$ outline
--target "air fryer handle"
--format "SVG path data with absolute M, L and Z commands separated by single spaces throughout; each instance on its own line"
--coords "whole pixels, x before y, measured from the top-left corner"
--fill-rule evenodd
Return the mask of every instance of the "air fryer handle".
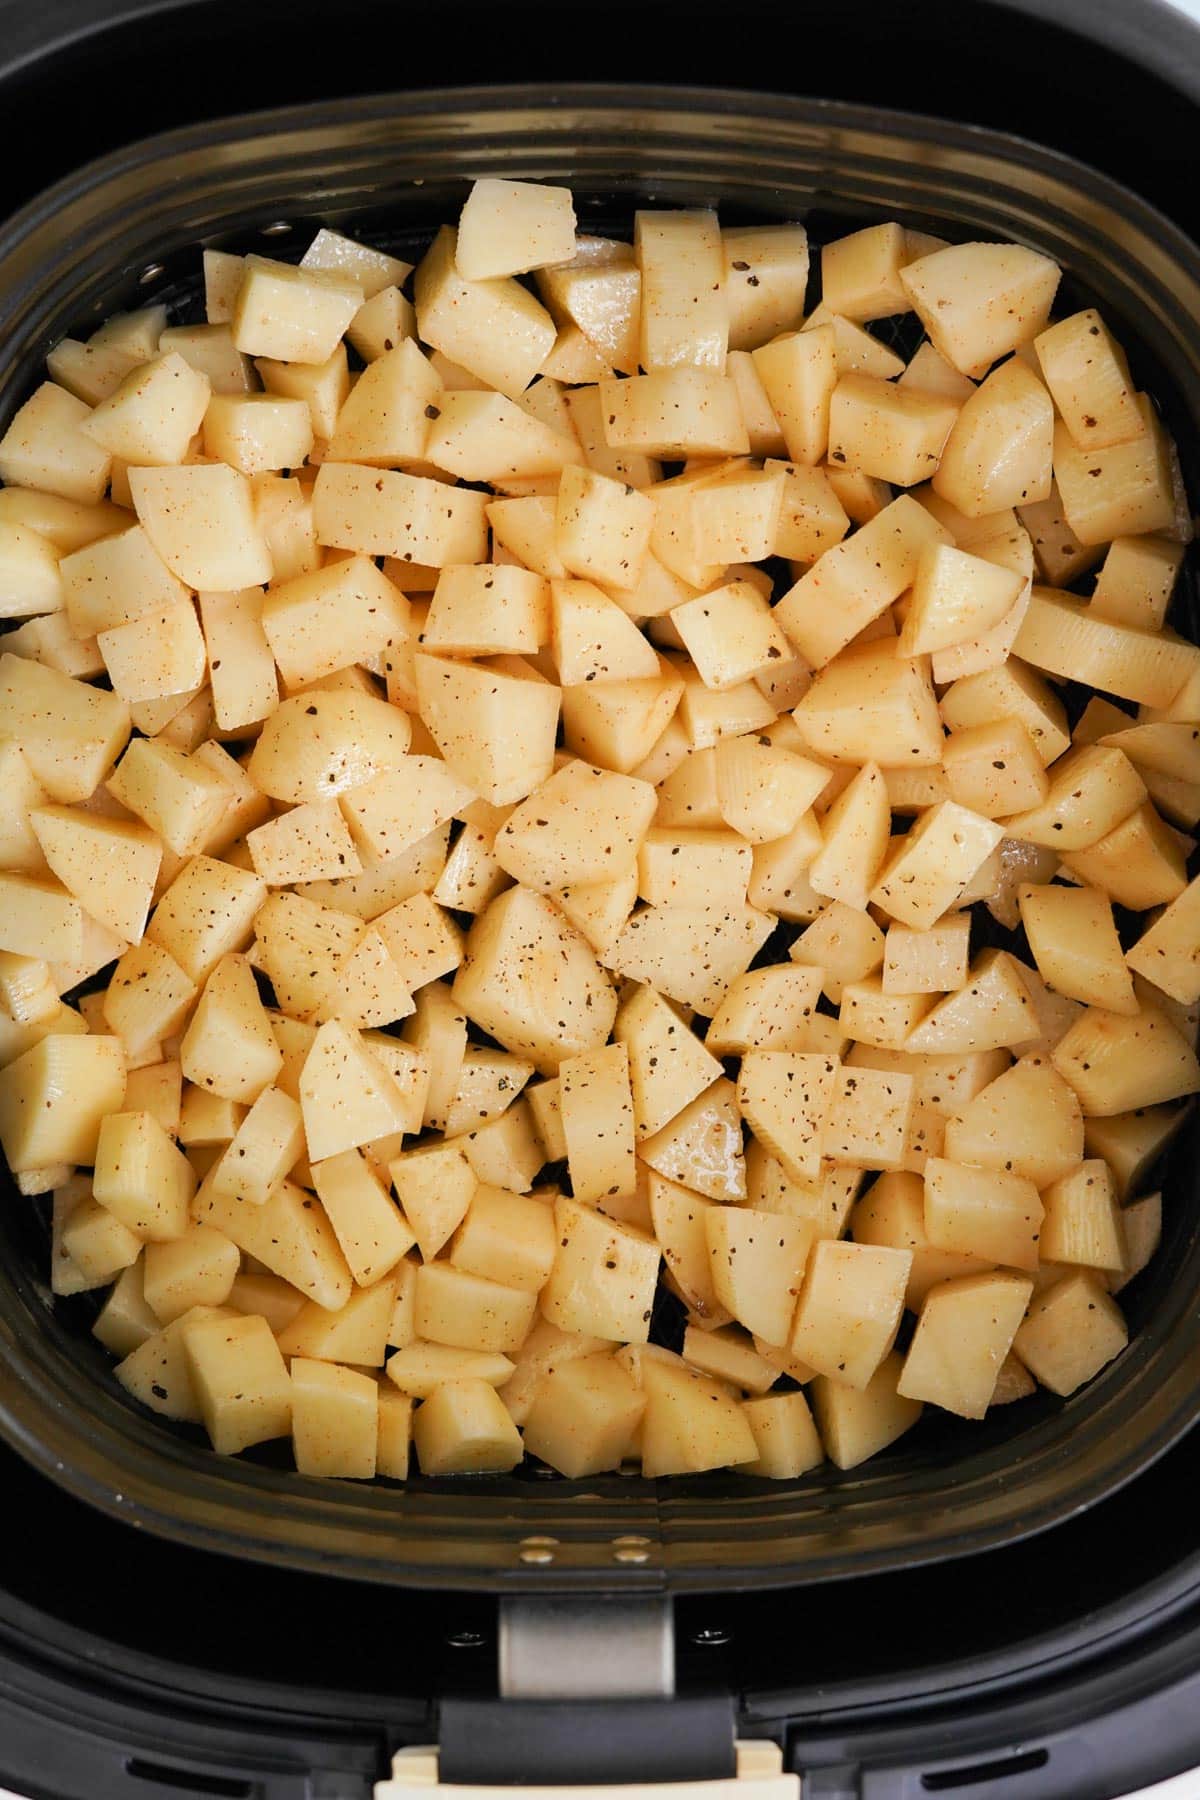
M 585 1735 L 574 1747 L 573 1768 L 595 1768 L 594 1780 L 586 1785 L 557 1780 L 546 1771 L 520 1782 L 506 1781 L 498 1769 L 490 1778 L 464 1779 L 436 1748 L 410 1748 L 396 1754 L 390 1779 L 376 1785 L 374 1800 L 435 1800 L 436 1790 L 443 1784 L 456 1800 L 800 1800 L 800 1777 L 783 1772 L 781 1749 L 771 1741 L 737 1743 L 733 1766 L 724 1777 L 692 1779 L 679 1773 L 661 1777 L 647 1764 L 638 1775 L 630 1758 L 626 1775 L 609 1773 L 616 1767 L 610 1745 L 599 1746 Z M 631 1751 L 650 1749 L 648 1740 L 634 1727 L 637 1737 L 627 1740 Z M 671 1712 L 687 1709 L 689 1702 L 670 1702 Z M 591 1721 L 579 1720 L 585 1734 L 593 1728 Z M 687 1728 L 685 1723 L 670 1727 L 671 1735 Z M 616 1712 L 608 1724 L 620 1731 Z M 520 1724 L 513 1718 L 508 1729 L 520 1731 Z M 577 1709 L 567 1705 L 563 1714 L 572 1714 Z M 628 1708 L 621 1715 L 629 1720 Z

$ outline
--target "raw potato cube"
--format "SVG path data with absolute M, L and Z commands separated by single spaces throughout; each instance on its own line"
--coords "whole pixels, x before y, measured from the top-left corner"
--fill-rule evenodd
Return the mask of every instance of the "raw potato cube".
M 93 1191 L 98 1202 L 144 1239 L 159 1243 L 181 1238 L 188 1228 L 189 1207 L 197 1182 L 187 1158 L 151 1114 L 113 1111 L 100 1124 L 94 1158 Z
M 316 234 L 300 262 L 300 268 L 329 271 L 345 275 L 356 281 L 367 298 L 373 297 L 391 285 L 402 283 L 412 271 L 413 266 L 370 246 L 323 227 Z
M 345 1367 L 298 1356 L 291 1361 L 291 1428 L 296 1468 L 300 1474 L 371 1480 L 377 1472 L 377 1450 L 384 1398 L 372 1377 Z M 407 1440 L 405 1436 L 403 1462 L 407 1470 Z M 388 1396 L 388 1405 L 401 1398 Z
M 99 633 L 96 639 L 115 692 L 132 703 L 193 691 L 203 682 L 208 662 L 204 640 L 191 599 L 181 600 L 161 611 L 147 613 L 128 623 Z
M 299 1095 L 310 1162 L 316 1162 L 405 1129 L 407 1115 L 402 1091 L 359 1034 L 333 1019 L 320 1026 L 299 1078 Z
M 171 327 L 161 334 L 158 345 L 159 354 L 178 353 L 191 368 L 208 379 L 213 395 L 243 395 L 253 391 L 254 379 L 250 361 L 234 347 L 231 329 L 227 323 Z
M 576 254 L 575 217 L 571 193 L 567 188 L 499 179 L 476 180 L 459 219 L 455 258 L 459 273 L 472 282 L 496 279 L 571 261 Z
M 889 796 L 881 770 L 874 762 L 866 762 L 838 796 L 826 814 L 822 826 L 823 845 L 808 866 L 808 880 L 815 894 L 831 897 L 849 910 L 865 911 L 873 887 L 880 874 L 888 850 L 890 818 Z
M 360 282 L 347 273 L 323 269 L 304 269 L 251 254 L 245 260 L 232 318 L 233 339 L 237 349 L 247 355 L 311 365 L 327 362 L 365 298 Z
M 268 718 L 248 763 L 248 775 L 262 792 L 291 804 L 330 798 L 363 783 L 382 770 L 400 767 L 412 737 L 409 716 L 387 702 L 355 693 L 319 691 L 285 700 Z
M 300 467 L 312 451 L 314 442 L 311 411 L 304 399 L 257 393 L 212 394 L 203 418 L 203 439 L 205 454 L 250 476 Z
M 1145 1008 L 1132 1018 L 1088 1007 L 1051 1052 L 1054 1066 L 1076 1093 L 1086 1117 L 1106 1117 L 1160 1104 L 1200 1090 L 1200 1066 L 1193 1048 L 1160 1010 Z
M 142 1251 L 142 1238 L 127 1225 L 90 1196 L 86 1196 L 72 1207 L 58 1234 L 60 1254 L 68 1260 L 81 1291 L 109 1283 L 122 1271 L 133 1266 Z
M 714 910 L 743 905 L 752 869 L 752 847 L 733 832 L 706 830 L 667 830 L 654 827 L 646 834 L 638 854 L 638 893 L 652 905 L 684 905 Z
M 305 1150 L 301 1111 L 295 1099 L 275 1087 L 268 1087 L 259 1095 L 240 1124 L 230 1146 L 213 1173 L 213 1186 L 216 1192 L 232 1194 L 261 1205 L 279 1181 L 293 1169 Z
M 714 748 L 713 761 L 720 817 L 732 829 L 754 844 L 778 841 L 792 831 L 830 781 L 829 769 L 813 760 L 752 736 L 722 739 Z
M 460 1066 L 459 1080 L 447 1111 L 445 1133 L 450 1138 L 499 1117 L 513 1104 L 533 1071 L 531 1064 L 504 1052 L 468 1046 Z
M 1029 1054 L 989 1082 L 946 1119 L 944 1152 L 951 1161 L 1007 1171 L 1029 1179 L 1040 1189 L 1065 1176 L 1080 1163 L 1084 1153 L 1084 1126 L 1079 1104 L 1070 1087 L 1041 1054 Z
M 572 1480 L 618 1468 L 633 1432 L 640 1422 L 647 1400 L 641 1388 L 611 1355 L 595 1355 L 569 1360 L 547 1374 L 536 1388 L 524 1428 L 525 1449 Z
M 1114 538 L 1104 559 L 1090 603 L 1092 610 L 1099 616 L 1149 631 L 1162 628 L 1184 553 L 1184 545 L 1154 535 Z M 1047 573 L 1047 582 L 1061 586 L 1070 576 L 1057 576 Z
M 915 656 L 943 650 L 978 637 L 1000 622 L 1014 607 L 1026 584 L 1021 575 L 982 558 L 944 544 L 932 544 L 922 550 L 914 576 L 908 611 L 898 645 L 900 655 Z
M 409 1469 L 413 1411 L 412 1400 L 380 1384 L 377 1389 L 378 1406 L 376 1475 L 396 1480 L 406 1480 Z
M 942 920 L 925 930 L 915 931 L 898 923 L 889 926 L 883 948 L 882 987 L 886 994 L 943 993 L 958 989 L 967 983 L 970 923 L 966 914 Z
M 115 965 L 103 1005 L 103 1016 L 128 1055 L 136 1056 L 180 1030 L 196 996 L 196 985 L 165 950 L 148 938 L 126 951 Z
M 634 1118 L 628 1053 L 622 1044 L 614 1044 L 582 1056 L 566 1058 L 560 1066 L 560 1108 L 573 1194 L 579 1201 L 591 1203 L 607 1196 L 629 1194 L 635 1186 Z
M 649 1210 L 655 1236 L 662 1250 L 670 1278 L 693 1316 L 704 1322 L 705 1328 L 722 1322 L 729 1316 L 717 1298 L 705 1220 L 715 1204 L 696 1193 L 653 1172 L 648 1179 Z
M 829 461 L 903 487 L 913 486 L 927 478 L 936 466 L 958 410 L 957 401 L 864 374 L 842 375 L 831 395 L 829 426 Z
M 746 1197 L 746 1179 L 742 1151 L 742 1133 L 736 1093 L 732 1083 L 721 1076 L 637 1148 L 640 1161 L 691 1190 L 717 1200 L 736 1202 Z
M 549 1280 L 542 1291 L 541 1309 L 545 1317 L 565 1331 L 576 1331 L 622 1343 L 646 1343 L 660 1259 L 659 1246 L 644 1233 L 605 1217 L 574 1200 L 560 1198 L 555 1202 L 554 1215 L 559 1245 Z
M 181 1044 L 180 1058 L 185 1078 L 221 1096 L 251 1105 L 273 1081 L 282 1066 L 282 1058 L 246 958 L 233 955 L 224 958 L 209 977 Z
M 336 800 L 310 803 L 287 811 L 247 834 L 246 843 L 255 872 L 270 885 L 279 886 L 361 873 L 362 865 Z
M 465 1219 L 454 1238 L 450 1256 L 451 1264 L 457 1269 L 509 1287 L 539 1293 L 554 1262 L 556 1243 L 552 1210 L 541 1201 L 491 1186 L 480 1185 L 475 1191 Z
M 676 458 L 733 456 L 748 454 L 749 442 L 736 387 L 729 378 L 712 369 L 684 364 L 621 380 L 600 380 L 599 387 L 606 445 L 613 450 L 643 452 L 651 456 Z
M 120 1041 L 116 1037 L 64 1035 L 56 1032 L 42 1038 L 0 1070 L 0 1140 L 9 1168 L 14 1174 L 47 1168 L 57 1163 L 90 1166 L 93 1162 L 102 1121 L 122 1106 L 125 1088 L 125 1064 Z
M 774 1479 L 793 1479 L 818 1466 L 824 1459 L 824 1451 L 804 1394 L 794 1392 L 746 1400 L 742 1409 L 754 1435 L 758 1454 L 754 1462 L 740 1465 L 739 1473 Z
M 1081 544 L 1101 544 L 1119 536 L 1171 530 L 1175 520 L 1170 441 L 1147 394 L 1133 397 L 1143 430 L 1130 441 L 1084 450 L 1076 446 L 1065 423 L 1059 423 L 1054 434 L 1054 473 L 1068 521 Z
M 907 264 L 899 273 L 899 281 L 935 347 L 958 370 L 976 379 L 1008 352 L 1036 337 L 1046 324 L 1060 277 L 1059 267 L 1043 255 L 1015 244 L 975 242 L 948 246 Z
M 372 360 L 338 409 L 335 429 L 328 448 L 334 460 L 385 467 L 423 460 L 431 422 L 444 398 L 441 380 L 414 343 L 405 339 Z
M 723 1074 L 720 1064 L 652 987 L 637 987 L 622 1004 L 614 1025 L 614 1036 L 627 1052 L 635 1131 L 640 1139 L 648 1138 L 662 1129 Z
M 819 986 L 835 1004 L 840 1003 L 845 985 L 864 981 L 879 969 L 884 955 L 884 934 L 865 910 L 833 899 L 796 939 L 789 952 L 792 962 L 819 970 Z
M 871 893 L 871 899 L 899 922 L 917 930 L 928 929 L 959 899 L 965 888 L 1004 835 L 999 826 L 953 802 L 944 802 L 928 810 L 901 842 L 885 866 Z
M 1004 818 L 1012 814 L 1038 808 L 1046 799 L 1049 783 L 1040 756 L 1025 724 L 1015 716 L 952 733 L 946 740 L 943 763 L 951 798 L 958 804 L 987 818 Z
M 655 516 L 653 501 L 645 495 L 594 470 L 569 463 L 559 481 L 555 512 L 555 547 L 565 569 L 574 575 L 619 587 L 634 587 L 642 574 Z
M 179 1142 L 188 1147 L 223 1147 L 231 1142 L 245 1115 L 246 1109 L 234 1101 L 210 1094 L 207 1090 L 186 1083 L 182 1092 Z M 214 1160 L 206 1174 L 216 1167 Z
M 899 1395 L 938 1405 L 965 1418 L 982 1418 L 992 1403 L 999 1374 L 1030 1299 L 1033 1283 L 1000 1273 L 970 1276 L 938 1284 L 928 1292 L 898 1384 Z
M 810 1220 L 793 1219 L 743 1206 L 714 1206 L 704 1212 L 704 1229 L 707 1240 L 712 1286 L 719 1304 L 758 1338 L 777 1347 L 788 1342 L 806 1264 L 813 1244 L 814 1228 Z
M 240 1251 L 232 1241 L 206 1223 L 194 1223 L 176 1240 L 147 1243 L 143 1272 L 143 1290 L 146 1303 L 160 1324 L 167 1325 L 195 1306 L 221 1306 L 229 1297 L 240 1265 Z
M 184 1316 L 181 1323 L 181 1337 L 189 1372 L 205 1427 L 215 1450 L 223 1454 L 234 1454 L 254 1444 L 288 1434 L 292 1418 L 292 1390 L 288 1372 L 266 1320 L 255 1316 L 239 1318 Z
M 551 775 L 562 691 L 518 658 L 498 658 L 484 664 L 456 663 L 444 658 L 420 655 L 415 658 L 417 690 L 421 714 L 451 770 L 473 790 L 494 805 L 512 804 L 524 797 Z
M 1126 954 L 1127 966 L 1182 1005 L 1191 1006 L 1200 998 L 1200 880 L 1195 880 L 1171 901 Z
M 866 1388 L 879 1365 L 891 1349 L 899 1325 L 912 1258 L 907 1250 L 821 1240 L 813 1247 L 790 1341 L 791 1352 L 819 1373 L 858 1389 Z
M 1107 896 L 1093 888 L 1024 885 L 1018 890 L 1021 918 L 1037 968 L 1047 984 L 1060 993 L 1091 1006 L 1107 1008 L 1111 1012 L 1135 1015 L 1139 1009 Z
M 1037 1269 L 1043 1208 L 1037 1189 L 1027 1178 L 1000 1170 L 978 1170 L 930 1156 L 926 1166 L 925 1223 L 930 1242 L 938 1248 L 981 1257 L 1023 1269 Z
M 914 1078 L 904 1073 L 842 1068 L 823 1125 L 821 1146 L 824 1157 L 851 1166 L 877 1169 L 898 1169 L 904 1166 L 910 1137 L 915 1091 Z
M 847 539 L 827 551 L 780 600 L 774 614 L 790 640 L 813 667 L 823 667 L 890 606 L 913 581 L 925 546 L 950 542 L 950 534 L 914 498 L 903 494 Z
M 1012 658 L 1004 667 L 978 673 L 955 682 L 942 699 L 942 714 L 946 725 L 953 733 L 1011 717 L 1018 718 L 1025 725 L 1045 765 L 1051 764 L 1069 748 L 1071 740 L 1064 707 L 1047 683 L 1031 669 Z
M 387 1373 L 400 1391 L 417 1399 L 426 1398 L 447 1381 L 476 1380 L 485 1381 L 494 1388 L 508 1383 L 516 1367 L 513 1361 L 500 1353 L 484 1353 L 439 1344 L 410 1341 L 387 1360 Z M 521 1353 L 524 1357 L 529 1343 L 540 1327 L 535 1325 Z M 594 1340 L 590 1340 L 589 1349 L 602 1347 Z M 413 1287 L 415 1296 L 415 1270 L 413 1270 Z
M 697 1375 L 671 1357 L 646 1357 L 642 1363 L 642 1384 L 645 1395 L 645 1412 L 642 1427 L 642 1474 L 649 1479 L 672 1474 L 698 1473 L 707 1469 L 749 1463 L 757 1459 L 757 1443 L 741 1406 L 717 1385 Z
M 1042 1385 L 1061 1395 L 1068 1395 L 1093 1377 L 1124 1348 L 1129 1337 L 1121 1313 L 1095 1276 L 1082 1272 L 1069 1274 L 1034 1299 L 1013 1343 L 1016 1353 Z
M 755 370 L 783 435 L 789 458 L 801 465 L 814 465 L 822 461 L 828 447 L 830 402 L 839 375 L 834 328 L 825 324 L 784 334 L 752 350 Z
M 520 1463 L 524 1450 L 520 1433 L 492 1386 L 480 1379 L 454 1379 L 441 1384 L 418 1409 L 413 1420 L 413 1440 L 422 1473 L 429 1476 L 463 1473 L 504 1473 Z
M 636 212 L 633 248 L 641 276 L 639 364 L 647 372 L 687 366 L 722 372 L 728 343 L 728 315 L 723 296 L 723 259 L 720 231 L 713 211 Z
M 822 969 L 776 965 L 749 971 L 734 981 L 710 1023 L 703 1049 L 712 1056 L 741 1055 L 753 1050 L 797 1050 L 805 1047 L 822 985 Z M 712 1065 L 714 1077 L 719 1065 Z
M 1125 1264 L 1125 1246 L 1113 1179 L 1105 1163 L 1097 1158 L 1081 1162 L 1042 1191 L 1045 1214 L 1040 1251 L 1044 1262 L 1082 1264 L 1095 1268 L 1118 1272 Z
M 126 1268 L 118 1277 L 92 1327 L 93 1334 L 117 1358 L 125 1358 L 159 1332 L 159 1321 L 145 1301 L 142 1290 L 143 1266 L 136 1262 Z
M 983 1271 L 988 1267 L 986 1260 L 968 1254 L 940 1249 L 931 1244 L 925 1226 L 924 1183 L 918 1174 L 908 1171 L 884 1173 L 855 1205 L 850 1227 L 855 1243 L 890 1247 L 911 1252 L 912 1260 L 905 1293 L 905 1307 L 917 1313 L 930 1289 L 946 1280 Z
M 321 1361 L 351 1363 L 365 1370 L 384 1367 L 397 1299 L 397 1279 L 393 1275 L 369 1287 L 354 1287 L 343 1304 L 331 1311 L 309 1299 L 279 1333 L 280 1349 L 285 1356 L 309 1356 Z
M 549 638 L 549 592 L 544 578 L 531 570 L 494 563 L 452 566 L 440 571 L 421 638 L 430 651 L 463 656 L 526 655 L 535 653 Z
M 1124 354 L 1094 309 L 1086 309 L 1056 323 L 1036 337 L 1035 348 L 1044 378 L 1075 445 L 1084 452 L 1119 444 L 1143 435 L 1144 427 Z
M 405 1153 L 390 1163 L 389 1174 L 405 1218 L 414 1233 L 424 1262 L 432 1261 L 462 1223 L 478 1185 L 462 1147 L 455 1143 L 439 1143 Z
M 44 382 L 14 416 L 0 442 L 0 477 L 6 485 L 39 489 L 88 506 L 101 502 L 109 481 L 112 459 L 110 453 L 81 430 L 92 414 L 88 405 L 52 382 Z
M 199 430 L 209 403 L 211 390 L 208 378 L 194 369 L 175 351 L 134 367 L 107 398 L 103 399 L 80 427 L 104 449 L 128 464 L 151 466 L 178 464 L 185 460 L 191 441 Z
M 32 774 L 52 800 L 67 804 L 88 799 L 130 737 L 129 707 L 118 697 L 26 658 L 7 653 L 0 657 L 0 738 L 19 744 Z
M 587 682 L 605 683 L 653 678 L 658 668 L 657 655 L 621 607 L 591 582 L 572 579 L 551 582 L 552 642 L 554 665 L 563 687 L 575 687 Z
M 1197 648 L 1168 630 L 1156 633 L 1097 616 L 1075 596 L 1041 588 L 1035 590 L 1015 644 L 1016 654 L 1051 673 L 1089 684 L 1107 693 L 1155 707 L 1166 707 L 1197 668 Z
M 903 1365 L 899 1353 L 886 1356 L 866 1386 L 861 1390 L 820 1375 L 812 1382 L 809 1395 L 824 1447 L 831 1461 L 841 1469 L 854 1468 L 895 1441 L 916 1424 L 922 1413 L 922 1403 L 897 1394 L 897 1384 Z
M 209 1180 L 204 1181 L 193 1202 L 193 1216 L 204 1219 L 233 1239 L 247 1256 L 251 1256 L 311 1300 L 333 1312 L 345 1306 L 352 1292 L 352 1279 L 334 1233 L 322 1208 L 306 1190 L 285 1178 L 262 1205 L 215 1193 Z
M 1037 1018 L 1013 959 L 1004 952 L 986 951 L 976 960 L 969 974 L 969 985 L 946 997 L 914 1025 L 904 1047 L 919 1054 L 954 1055 L 1027 1044 L 1040 1035 Z
M 481 560 L 486 552 L 485 495 L 472 489 L 450 487 L 438 480 L 397 471 L 382 471 L 359 464 L 326 462 L 321 465 L 313 489 L 314 521 L 319 540 L 327 546 L 372 556 L 381 555 L 434 567 Z
M 822 1132 L 837 1087 L 838 1060 L 815 1054 L 755 1050 L 742 1058 L 738 1084 L 738 1104 L 747 1124 L 771 1154 L 779 1160 L 793 1180 L 813 1180 L 820 1168 Z
M 252 492 L 246 477 L 225 465 L 215 463 L 163 468 L 131 468 L 130 488 L 138 519 L 158 554 L 170 570 L 191 589 L 227 592 L 261 584 L 272 578 L 271 558 L 254 513 Z
M 368 557 L 355 556 L 273 587 L 264 600 L 260 620 L 284 682 L 292 687 L 307 685 L 354 663 L 366 663 L 406 628 L 407 608 L 404 599 Z
M 538 1302 L 535 1294 L 475 1276 L 441 1262 L 421 1264 L 416 1277 L 416 1328 L 420 1338 L 472 1350 L 509 1353 L 519 1348 L 531 1326 Z
M 145 738 L 134 738 L 107 785 L 109 794 L 145 823 L 178 856 L 190 856 L 205 847 L 231 801 L 229 785 L 208 766 L 169 745 Z
M 706 687 L 722 693 L 790 658 L 789 642 L 775 622 L 770 606 L 749 581 L 733 581 L 671 610 L 670 616 Z
M 425 443 L 424 461 L 462 480 L 485 481 L 498 485 L 557 476 L 565 464 L 580 461 L 582 454 L 576 438 L 534 417 L 526 407 L 495 393 L 466 390 L 442 394 Z
M 934 492 L 972 520 L 991 515 L 1008 508 L 1048 500 L 1057 471 L 1054 458 L 1054 418 L 1052 400 L 1034 373 L 1017 358 L 1002 363 L 962 405 L 931 479 Z
M 837 1024 L 843 1040 L 853 1038 L 862 1044 L 896 1050 L 906 1044 L 914 1031 L 929 1014 L 929 1002 L 924 995 L 885 993 L 880 976 L 870 976 L 859 982 L 848 982 L 843 985 Z
M 78 961 L 83 953 L 83 915 L 79 904 L 64 887 L 53 881 L 0 872 L 0 950 L 25 957 Z
M 899 276 L 907 261 L 904 229 L 896 223 L 885 223 L 860 230 L 823 246 L 821 253 L 821 283 L 823 304 L 833 312 L 855 321 L 867 321 L 909 311 L 911 302 Z
M 722 230 L 725 302 L 729 313 L 729 350 L 747 353 L 778 335 L 798 329 L 802 321 L 809 266 L 809 249 L 806 231 L 801 224 Z
M 445 226 L 416 270 L 413 288 L 420 338 L 462 366 L 482 382 L 515 400 L 522 394 L 543 365 L 557 335 L 551 317 L 526 289 L 510 277 L 479 282 L 468 278 L 456 267 L 457 234 Z
M 202 1421 L 202 1413 L 184 1344 L 184 1333 L 190 1324 L 205 1320 L 227 1321 L 229 1310 L 198 1307 L 145 1339 L 118 1364 L 114 1374 L 119 1383 L 145 1406 L 165 1417 L 197 1424 Z

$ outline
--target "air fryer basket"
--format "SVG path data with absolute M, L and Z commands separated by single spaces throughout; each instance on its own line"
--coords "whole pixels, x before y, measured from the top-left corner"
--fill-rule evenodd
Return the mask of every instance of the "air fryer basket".
M 985 131 L 825 102 L 703 90 L 573 87 L 429 92 L 258 115 L 154 138 L 91 166 L 39 198 L 0 232 L 0 427 L 31 389 L 49 347 L 69 330 L 81 336 L 109 311 L 161 297 L 181 316 L 196 301 L 201 244 L 297 255 L 316 223 L 331 223 L 383 246 L 415 254 L 479 174 L 569 182 L 586 227 L 625 229 L 638 203 L 720 205 L 724 220 L 806 219 L 817 240 L 866 218 L 892 217 L 957 238 L 1007 236 L 1045 251 L 1068 269 L 1061 302 L 1103 306 L 1178 440 L 1191 492 L 1200 480 L 1195 424 L 1200 417 L 1200 253 L 1168 221 L 1105 177 L 1029 143 Z M 172 1429 L 127 1399 L 89 1330 L 88 1300 L 52 1303 L 46 1284 L 45 1209 L 8 1190 L 0 1219 L 0 1432 L 38 1468 L 87 1501 L 156 1533 L 263 1561 L 397 1584 L 485 1589 L 766 1587 L 822 1580 L 977 1552 L 1053 1525 L 1116 1489 L 1167 1448 L 1200 1414 L 1200 1228 L 1193 1133 L 1170 1157 L 1163 1249 L 1125 1295 L 1131 1347 L 1088 1388 L 1064 1403 L 1042 1393 L 975 1426 L 931 1416 L 891 1453 L 843 1476 L 831 1468 L 782 1484 L 720 1474 L 659 1482 L 618 1477 L 546 1482 L 528 1469 L 512 1477 L 362 1486 L 299 1477 L 266 1451 L 236 1461 L 214 1457 L 194 1430 Z M 550 1560 L 523 1560 L 524 1540 L 537 1536 Z M 1196 635 L 1190 586 L 1181 625 Z

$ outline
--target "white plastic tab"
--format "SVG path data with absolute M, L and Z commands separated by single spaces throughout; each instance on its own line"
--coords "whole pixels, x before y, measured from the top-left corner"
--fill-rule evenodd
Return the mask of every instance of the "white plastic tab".
M 375 1800 L 432 1800 L 431 1789 L 437 1789 L 452 1800 L 801 1800 L 800 1777 L 783 1772 L 782 1754 L 777 1744 L 752 1740 L 737 1743 L 737 1775 L 729 1778 L 700 1782 L 658 1783 L 597 1787 L 587 1785 L 542 1787 L 441 1786 L 438 1779 L 438 1752 L 436 1747 L 416 1747 L 398 1752 L 394 1758 L 391 1778 L 375 1786 Z

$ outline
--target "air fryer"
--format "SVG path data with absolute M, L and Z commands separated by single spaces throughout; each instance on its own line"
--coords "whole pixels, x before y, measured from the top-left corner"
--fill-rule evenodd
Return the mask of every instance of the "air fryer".
M 39 1210 L 9 1195 L 0 1229 L 0 1413 L 9 1496 L 0 1599 L 0 1778 L 28 1795 L 369 1795 L 395 1753 L 437 1744 L 443 1783 L 602 1784 L 732 1777 L 736 1744 L 774 1743 L 811 1794 L 1114 1795 L 1200 1760 L 1189 1427 L 1198 1409 L 1200 1236 L 1193 1210 L 1194 1149 L 1175 1149 L 1164 1251 L 1128 1295 L 1135 1338 L 1127 1355 L 1073 1402 L 1012 1409 L 979 1429 L 929 1424 L 897 1453 L 852 1474 L 779 1485 L 715 1476 L 676 1482 L 414 1481 L 402 1490 L 304 1481 L 262 1456 L 231 1464 L 130 1408 L 87 1332 L 86 1302 L 49 1308 Z M 1 83 L 15 156 L 3 175 L 10 206 L 61 180 L 0 233 L 0 410 L 11 414 L 51 342 L 139 296 L 194 303 L 198 242 L 283 247 L 311 222 L 340 223 L 389 246 L 415 246 L 480 172 L 568 179 L 597 223 L 623 225 L 642 195 L 670 204 L 718 201 L 732 218 L 807 217 L 817 239 L 871 215 L 1031 241 L 1068 265 L 1073 298 L 1099 301 L 1138 346 L 1139 376 L 1166 411 L 1195 493 L 1200 357 L 1188 339 L 1200 283 L 1182 155 L 1200 76 L 1200 37 L 1158 6 L 1076 16 L 1076 7 L 856 8 L 853 36 L 828 9 L 613 8 L 576 49 L 577 22 L 535 5 L 500 16 L 482 7 L 228 7 L 198 1 L 107 10 L 67 5 L 14 21 Z M 147 148 L 125 142 L 168 127 L 175 134 Z

